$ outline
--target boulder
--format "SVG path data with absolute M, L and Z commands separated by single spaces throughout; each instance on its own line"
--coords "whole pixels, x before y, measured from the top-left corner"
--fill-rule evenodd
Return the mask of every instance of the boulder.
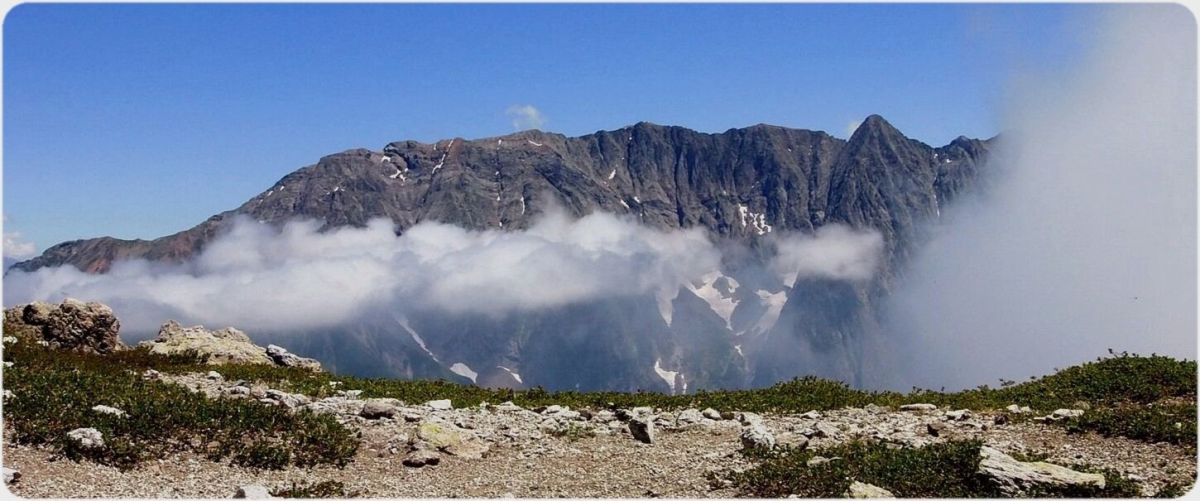
M 290 352 L 284 348 L 273 344 L 269 344 L 266 349 L 266 353 L 276 365 L 287 367 L 294 367 L 319 372 L 323 370 L 321 364 L 314 359 L 301 357 Z
M 447 399 L 437 400 L 430 401 L 425 403 L 425 406 L 431 409 L 436 410 L 450 410 L 453 408 L 451 400 Z
M 1023 414 L 1032 412 L 1031 408 L 1027 406 L 1019 406 L 1015 404 L 1011 404 L 1005 408 L 1009 412 L 1015 414 Z
M 436 449 L 442 450 L 463 443 L 463 435 L 450 426 L 445 424 L 433 422 L 424 422 L 417 427 L 416 438 Z
M 699 410 L 693 409 L 687 409 L 680 413 L 677 418 L 678 423 L 682 425 L 702 423 L 706 418 Z
M 748 449 L 772 449 L 775 445 L 775 438 L 761 421 L 743 426 L 741 433 L 739 437 L 743 448 Z
M 849 487 L 844 497 L 853 498 L 869 499 L 884 498 L 895 498 L 894 494 L 887 490 L 874 485 L 856 481 L 854 481 Z
M 1084 473 L 1061 466 L 1043 462 L 1025 462 L 1019 461 L 996 449 L 985 446 L 980 449 L 981 460 L 978 467 L 978 473 L 993 483 L 1007 496 L 1017 496 L 1033 488 L 1046 488 L 1057 489 L 1073 487 L 1096 487 L 1101 489 L 1105 488 L 1105 478 L 1102 474 Z
M 650 414 L 631 417 L 628 422 L 628 428 L 631 435 L 637 440 L 644 443 L 651 444 L 654 442 L 655 436 L 654 416 Z
M 898 408 L 902 411 L 910 411 L 921 412 L 932 411 L 937 410 L 937 406 L 932 404 L 926 403 L 917 403 L 913 404 L 908 404 L 902 405 Z
M 721 413 L 712 408 L 705 408 L 701 413 L 703 417 L 716 421 L 722 420 Z
M 948 427 L 945 423 L 941 422 L 932 422 L 927 425 L 927 430 L 930 435 L 935 437 L 940 436 L 945 432 Z
M 102 433 L 94 428 L 78 428 L 68 432 L 66 437 L 76 443 L 81 447 L 85 449 L 99 448 L 105 445 Z
M 17 481 L 21 478 L 21 472 L 17 470 L 6 467 L 3 467 L 4 483 L 7 484 L 11 484 Z
M 398 413 L 399 409 L 393 405 L 377 400 L 367 400 L 358 414 L 362 417 L 369 419 L 392 418 Z
M 214 331 L 207 330 L 202 326 L 184 327 L 172 320 L 162 325 L 155 339 L 141 342 L 138 346 L 148 346 L 151 353 L 166 355 L 181 354 L 192 351 L 207 357 L 207 364 L 218 365 L 236 363 L 273 365 L 274 363 L 262 347 L 253 344 L 245 333 L 232 327 Z
M 468 438 L 445 447 L 444 452 L 450 455 L 467 459 L 480 459 L 490 451 L 490 447 L 488 443 L 474 438 Z
M 67 298 L 59 305 L 41 302 L 37 302 L 5 310 L 5 319 L 20 326 L 26 326 L 39 337 L 38 342 L 53 348 L 91 353 L 106 354 L 123 347 L 118 337 L 120 324 L 112 309 L 103 304 Z
M 243 499 L 269 499 L 273 497 L 265 486 L 255 484 L 251 485 L 246 485 L 239 487 L 233 497 Z
M 424 449 L 419 449 L 410 452 L 401 462 L 405 466 L 417 468 L 429 465 L 437 465 L 440 461 L 440 455 L 435 451 Z

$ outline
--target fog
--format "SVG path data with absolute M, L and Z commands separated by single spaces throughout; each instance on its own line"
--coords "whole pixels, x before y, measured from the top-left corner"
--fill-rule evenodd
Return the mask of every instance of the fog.
M 1196 37 L 1193 17 L 1178 5 L 1113 7 L 1096 29 L 1086 57 L 1067 70 L 1038 75 L 1017 75 L 1009 95 L 998 154 L 990 163 L 994 183 L 987 191 L 954 207 L 907 274 L 906 282 L 889 304 L 891 336 L 902 336 L 910 369 L 895 381 L 897 388 L 994 384 L 1001 378 L 1020 380 L 1105 354 L 1108 349 L 1196 358 Z
M 611 297 L 678 291 L 680 286 L 721 268 L 722 254 L 702 229 L 663 231 L 643 226 L 630 218 L 599 212 L 575 220 L 553 205 L 526 231 L 474 231 L 435 222 L 422 222 L 397 237 L 391 220 L 377 219 L 362 228 L 346 227 L 319 233 L 319 221 L 294 221 L 278 228 L 242 217 L 189 263 L 166 265 L 137 260 L 116 262 L 108 274 L 89 275 L 69 266 L 47 268 L 31 273 L 13 270 L 5 278 L 5 303 L 11 305 L 37 300 L 58 301 L 67 296 L 103 302 L 113 307 L 123 324 L 123 332 L 146 335 L 170 318 L 211 327 L 235 326 L 250 332 L 308 331 L 350 323 L 370 315 L 434 309 L 453 314 L 473 313 L 499 316 L 510 312 L 550 308 Z M 814 235 L 785 236 L 775 247 L 779 253 L 773 268 L 790 275 L 870 277 L 865 263 L 877 262 L 879 235 L 832 227 Z

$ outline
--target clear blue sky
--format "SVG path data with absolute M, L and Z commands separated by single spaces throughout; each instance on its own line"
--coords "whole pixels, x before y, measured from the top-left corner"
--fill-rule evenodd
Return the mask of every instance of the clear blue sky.
M 5 233 L 18 232 L 40 250 L 63 240 L 104 235 L 147 239 L 182 230 L 250 198 L 286 174 L 329 153 L 356 147 L 379 149 L 392 140 L 495 136 L 514 130 L 506 110 L 515 104 L 536 106 L 548 120 L 542 128 L 573 136 L 647 120 L 713 132 L 760 123 L 824 130 L 839 137 L 868 114 L 879 113 L 911 137 L 939 146 L 959 135 L 994 136 L 1004 84 L 1015 69 L 1055 68 L 1080 53 L 1095 6 L 1013 5 L 22 5 L 6 15 L 3 36 L 3 182 Z

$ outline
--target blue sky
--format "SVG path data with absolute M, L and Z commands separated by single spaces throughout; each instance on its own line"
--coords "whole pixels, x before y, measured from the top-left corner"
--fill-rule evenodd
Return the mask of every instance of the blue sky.
M 1101 6 L 1037 5 L 22 5 L 9 12 L 3 24 L 3 186 L 6 241 L 33 243 L 39 251 L 60 241 L 104 235 L 149 239 L 185 229 L 262 191 L 282 176 L 329 153 L 357 147 L 379 149 L 392 140 L 491 136 L 514 131 L 509 108 L 529 104 L 546 118 L 542 129 L 575 135 L 647 121 L 713 132 L 760 123 L 822 130 L 846 138 L 847 128 L 873 112 L 882 115 L 911 137 L 939 146 L 959 135 L 986 137 L 996 134 L 1006 83 L 1020 72 L 1052 70 L 1068 64 L 1085 49 L 1089 23 Z

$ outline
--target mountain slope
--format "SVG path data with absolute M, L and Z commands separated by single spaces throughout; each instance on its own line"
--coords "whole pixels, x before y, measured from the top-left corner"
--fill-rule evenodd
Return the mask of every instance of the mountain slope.
M 704 228 L 721 244 L 746 249 L 721 265 L 724 269 L 670 298 L 637 296 L 493 318 L 410 312 L 402 325 L 394 319 L 371 319 L 333 333 L 311 333 L 297 349 L 339 370 L 410 377 L 460 377 L 492 385 L 592 389 L 655 389 L 672 393 L 702 387 L 743 387 L 812 372 L 860 383 L 872 378 L 863 368 L 881 366 L 884 350 L 873 304 L 888 291 L 921 237 L 922 225 L 939 217 L 942 206 L 979 182 L 992 142 L 961 138 L 938 149 L 906 137 L 879 116 L 872 115 L 846 141 L 821 132 L 760 125 L 713 134 L 647 123 L 572 138 L 536 130 L 477 140 L 449 139 L 430 144 L 408 141 L 392 142 L 379 151 L 357 149 L 331 155 L 292 173 L 237 208 L 212 217 L 191 229 L 150 241 L 103 238 L 65 242 L 13 268 L 28 271 L 67 264 L 91 273 L 103 273 L 122 258 L 179 263 L 199 253 L 240 214 L 276 226 L 298 217 L 323 221 L 323 229 L 363 225 L 375 217 L 391 218 L 398 234 L 423 221 L 438 221 L 472 229 L 527 229 L 553 198 L 575 217 L 598 211 L 630 215 L 653 229 Z M 810 279 L 790 284 L 763 272 L 769 234 L 783 232 L 807 232 L 832 223 L 877 230 L 883 237 L 885 257 L 875 279 L 861 284 Z M 295 333 L 261 333 L 268 338 Z M 332 342 L 330 336 L 355 342 Z

